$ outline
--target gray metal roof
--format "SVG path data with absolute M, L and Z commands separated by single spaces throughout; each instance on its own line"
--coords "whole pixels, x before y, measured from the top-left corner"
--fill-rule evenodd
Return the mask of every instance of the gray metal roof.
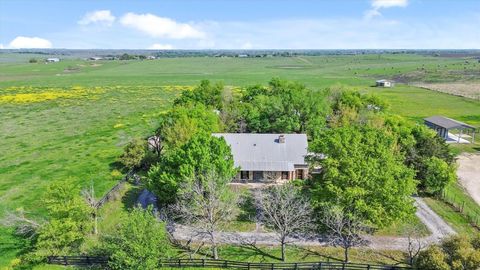
M 242 170 L 251 171 L 290 171 L 294 170 L 294 165 L 306 165 L 305 158 L 308 146 L 306 134 L 266 134 L 242 133 L 214 133 L 213 136 L 224 138 L 231 148 L 234 160 L 235 166 L 239 166 Z M 285 139 L 285 143 L 279 143 L 279 135 L 283 135 Z
M 468 128 L 475 129 L 474 127 L 465 123 L 449 118 L 441 116 L 433 116 L 431 117 L 425 118 L 424 121 L 446 129 L 461 128 Z

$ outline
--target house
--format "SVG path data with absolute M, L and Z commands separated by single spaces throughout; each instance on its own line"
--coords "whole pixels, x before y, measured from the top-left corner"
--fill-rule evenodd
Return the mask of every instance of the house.
M 386 88 L 394 87 L 395 83 L 392 81 L 383 79 L 381 80 L 377 80 L 376 83 L 376 87 L 388 87 Z
M 425 125 L 437 132 L 439 136 L 446 140 L 447 143 L 473 143 L 475 140 L 475 136 L 476 128 L 472 126 L 462 122 L 449 118 L 442 116 L 433 116 L 424 119 Z M 470 141 L 466 140 L 470 137 Z
M 306 134 L 264 134 L 242 133 L 216 133 L 212 136 L 219 137 L 223 137 L 228 145 L 230 145 L 235 165 L 240 168 L 240 172 L 236 176 L 234 181 L 249 182 L 274 182 L 283 180 L 304 179 L 308 178 L 308 165 L 305 160 L 307 153 L 308 144 Z
M 149 55 L 151 56 L 147 56 L 147 60 L 154 60 L 157 58 L 155 56 Z
M 58 58 L 47 58 L 46 61 L 46 63 L 51 63 L 58 62 L 61 60 Z
M 90 57 L 89 60 L 93 61 L 97 61 L 102 60 L 104 59 L 101 57 Z

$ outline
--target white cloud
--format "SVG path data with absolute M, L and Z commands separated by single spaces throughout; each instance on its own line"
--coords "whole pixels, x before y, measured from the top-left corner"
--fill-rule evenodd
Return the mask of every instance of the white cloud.
M 390 8 L 395 7 L 406 7 L 408 4 L 408 0 L 371 0 L 371 9 L 366 11 L 364 15 L 365 20 L 366 19 L 370 19 L 374 17 L 381 16 L 380 9 Z
M 3 44 L 0 44 L 0 49 L 4 49 L 4 48 Z
M 170 50 L 175 48 L 171 45 L 169 44 L 164 44 L 154 43 L 156 44 L 152 44 L 149 48 L 148 46 L 148 49 L 153 50 Z
M 90 12 L 89 12 L 84 15 L 78 22 L 78 24 L 82 25 L 97 24 L 101 24 L 107 26 L 111 26 L 115 20 L 116 18 L 112 14 L 110 10 L 98 10 Z
M 49 40 L 37 37 L 30 37 L 18 36 L 10 42 L 8 47 L 13 49 L 26 48 L 52 48 L 52 44 Z
M 253 47 L 252 43 L 248 42 L 244 42 L 246 43 L 242 44 L 241 49 L 252 49 Z
M 408 4 L 408 0 L 372 0 L 371 4 L 373 8 L 378 9 L 382 8 L 399 7 L 406 7 Z
M 157 37 L 176 39 L 185 39 L 190 38 L 197 39 L 205 37 L 205 33 L 197 29 L 190 24 L 177 22 L 169 18 L 164 17 L 160 17 L 149 13 L 145 14 L 127 13 L 120 20 L 122 25 L 136 29 L 153 37 Z

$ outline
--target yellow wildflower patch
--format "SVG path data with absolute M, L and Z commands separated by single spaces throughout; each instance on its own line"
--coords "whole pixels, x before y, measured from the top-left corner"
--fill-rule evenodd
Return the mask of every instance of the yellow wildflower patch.
M 118 123 L 113 126 L 115 129 L 122 128 L 126 125 L 119 123 Z
M 69 88 L 55 88 L 39 87 L 37 88 L 29 86 L 22 86 L 18 87 L 11 87 L 4 89 L 8 91 L 14 91 L 18 93 L 12 93 L 0 95 L 0 103 L 32 103 L 50 101 L 58 99 L 94 98 L 96 98 L 96 95 L 105 92 L 105 90 L 99 87 L 90 88 L 86 88 L 81 86 L 76 86 Z

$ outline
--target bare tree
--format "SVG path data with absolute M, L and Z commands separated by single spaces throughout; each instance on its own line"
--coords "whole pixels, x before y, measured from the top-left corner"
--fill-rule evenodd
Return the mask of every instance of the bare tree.
M 23 210 L 19 210 L 15 212 L 7 212 L 4 217 L 0 220 L 0 224 L 6 227 L 10 227 L 15 229 L 16 233 L 25 237 L 33 237 L 37 232 L 39 228 L 43 225 L 44 221 L 38 221 L 33 219 L 27 218 Z
M 201 236 L 207 238 L 211 246 L 214 259 L 218 259 L 218 255 L 216 234 L 220 229 L 222 225 L 231 220 L 238 214 L 238 204 L 239 196 L 231 190 L 228 184 L 231 179 L 225 179 L 213 172 L 209 172 L 202 181 L 195 179 L 190 186 L 185 187 L 186 191 L 181 196 L 174 208 L 175 211 L 184 221 L 193 226 L 197 233 Z
M 95 197 L 95 191 L 93 185 L 94 184 L 91 184 L 89 189 L 83 189 L 81 192 L 82 196 L 89 207 L 91 212 L 92 219 L 94 224 L 93 230 L 93 234 L 98 234 L 98 201 Z
M 160 158 L 161 154 L 162 151 L 164 146 L 163 143 L 161 131 L 162 130 L 158 129 L 153 136 L 149 137 L 147 141 L 149 150 L 153 151 L 156 154 L 157 158 Z
M 408 242 L 406 250 L 408 263 L 409 265 L 413 266 L 415 260 L 420 252 L 421 251 L 429 245 L 420 237 L 420 231 L 417 226 L 412 228 L 410 228 L 407 232 L 407 240 Z
M 291 184 L 272 186 L 260 194 L 259 199 L 260 220 L 266 227 L 275 231 L 278 240 L 281 245 L 281 257 L 282 261 L 286 261 L 286 245 L 289 237 L 293 237 L 297 235 L 308 233 L 313 227 L 312 209 L 309 201 L 299 193 L 301 192 Z
M 370 228 L 363 223 L 360 219 L 349 214 L 343 209 L 336 207 L 332 207 L 328 208 L 325 208 L 321 219 L 322 224 L 328 229 L 328 235 L 327 237 L 330 243 L 334 246 L 341 246 L 344 250 L 344 261 L 349 262 L 349 252 L 350 248 L 366 244 L 366 240 L 361 237 L 361 234 L 369 232 Z

